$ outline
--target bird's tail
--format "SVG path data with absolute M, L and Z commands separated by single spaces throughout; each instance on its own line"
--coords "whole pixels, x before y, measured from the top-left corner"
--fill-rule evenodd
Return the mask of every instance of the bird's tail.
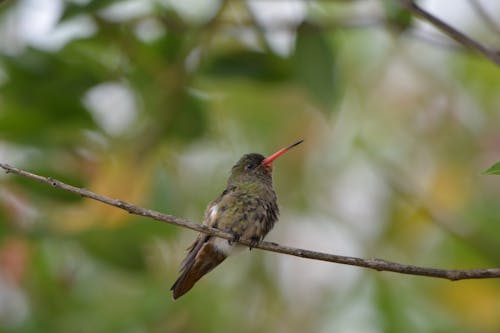
M 210 242 L 205 242 L 197 252 L 192 260 L 188 261 L 182 268 L 180 277 L 175 282 L 171 288 L 173 292 L 173 299 L 176 299 L 188 292 L 199 279 L 220 264 L 227 257 L 222 253 Z

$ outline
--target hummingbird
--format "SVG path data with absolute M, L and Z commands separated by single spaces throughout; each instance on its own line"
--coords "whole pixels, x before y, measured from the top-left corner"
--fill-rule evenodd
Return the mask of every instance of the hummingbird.
M 216 199 L 208 204 L 204 215 L 203 224 L 232 234 L 233 238 L 229 240 L 201 233 L 188 249 L 188 253 L 180 266 L 180 275 L 171 288 L 174 300 L 180 297 L 190 290 L 198 280 L 221 263 L 239 247 L 236 243 L 240 238 L 250 241 L 250 249 L 261 242 L 272 228 L 278 219 L 279 211 L 276 194 L 273 187 L 272 178 L 272 162 L 304 140 L 300 140 L 282 149 L 267 157 L 257 153 L 244 154 L 233 167 L 224 190 Z

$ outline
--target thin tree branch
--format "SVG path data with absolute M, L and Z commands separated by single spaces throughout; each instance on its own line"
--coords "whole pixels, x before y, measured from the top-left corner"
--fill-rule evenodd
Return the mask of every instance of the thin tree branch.
M 500 67 L 500 53 L 497 52 L 484 46 L 478 42 L 464 34 L 440 19 L 425 10 L 419 6 L 412 0 L 399 0 L 404 7 L 416 16 L 428 22 L 448 36 L 463 45 L 469 48 L 477 51 L 495 63 Z
M 371 259 L 365 259 L 354 257 L 342 256 L 319 252 L 279 245 L 275 243 L 267 242 L 262 242 L 254 247 L 264 250 L 309 259 L 362 267 L 369 268 L 379 271 L 387 271 L 411 275 L 425 276 L 453 280 L 488 278 L 500 278 L 500 268 L 475 269 L 461 270 L 451 270 L 416 266 L 397 263 L 375 258 Z M 185 219 L 136 206 L 117 199 L 110 198 L 97 194 L 86 189 L 76 187 L 62 182 L 53 178 L 45 177 L 22 170 L 0 162 L 0 168 L 2 168 L 8 173 L 12 173 L 38 181 L 79 195 L 88 198 L 122 209 L 132 214 L 151 218 L 159 221 L 226 239 L 233 239 L 232 235 L 217 229 L 198 224 Z M 241 239 L 239 243 L 249 246 L 251 242 Z
M 472 52 L 470 48 L 466 48 L 461 44 L 457 43 L 448 39 L 444 39 L 447 37 L 438 36 L 437 34 L 429 33 L 415 29 L 411 29 L 405 33 L 408 37 L 412 37 L 420 41 L 436 47 L 439 47 L 445 50 L 455 52 Z
M 500 26 L 496 22 L 488 13 L 480 2 L 479 0 L 469 0 L 470 5 L 471 5 L 480 17 L 482 18 L 485 25 L 489 27 L 489 29 L 496 33 L 496 34 L 500 36 Z

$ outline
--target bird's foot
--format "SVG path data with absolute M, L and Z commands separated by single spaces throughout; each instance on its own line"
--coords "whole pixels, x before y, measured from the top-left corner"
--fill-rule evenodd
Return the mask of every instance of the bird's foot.
M 228 240 L 229 245 L 233 245 L 233 243 L 238 243 L 239 239 L 240 239 L 240 235 L 236 233 L 232 233 L 232 239 Z
M 261 238 L 257 236 L 253 237 L 251 237 L 250 240 L 249 250 L 253 250 L 251 249 L 255 247 L 261 242 Z

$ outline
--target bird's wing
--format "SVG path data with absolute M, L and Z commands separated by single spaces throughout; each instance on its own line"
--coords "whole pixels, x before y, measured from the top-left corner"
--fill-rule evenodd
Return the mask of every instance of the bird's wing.
M 180 272 L 184 271 L 188 267 L 192 266 L 193 263 L 197 254 L 205 242 L 206 243 L 210 238 L 210 235 L 200 233 L 193 243 L 187 248 L 188 254 L 182 262 L 179 270 Z M 223 195 L 222 195 L 210 203 L 206 208 L 204 217 L 203 224 L 207 226 L 214 226 L 214 222 L 216 213 L 217 205 Z
M 217 218 L 212 222 L 212 226 L 231 233 L 238 238 L 250 239 L 254 240 L 258 238 L 259 241 L 268 233 L 274 224 L 278 217 L 278 208 L 275 200 L 263 200 L 260 196 L 240 191 L 234 191 L 228 193 L 217 202 Z
M 203 223 L 208 226 L 230 232 L 237 237 L 241 237 L 255 241 L 260 241 L 272 227 L 277 218 L 278 210 L 275 200 L 267 201 L 261 199 L 257 196 L 238 191 L 226 190 L 214 201 L 208 205 Z M 181 265 L 181 274 L 172 287 L 173 298 L 176 299 L 189 291 L 198 280 L 222 262 L 230 253 L 234 246 L 223 239 L 203 234 L 200 234 L 192 245 L 188 248 L 189 252 Z
M 181 264 L 180 269 L 181 274 L 170 289 L 173 291 L 173 298 L 177 299 L 191 289 L 192 287 L 201 277 L 209 272 L 219 264 L 226 258 L 226 254 L 221 252 L 213 242 L 209 242 L 212 236 L 201 233 L 191 245 L 188 249 L 189 252 Z M 203 224 L 209 226 L 214 226 L 217 213 L 217 205 L 218 203 L 224 195 L 224 193 L 218 198 L 209 204 L 206 209 Z
M 244 233 L 244 228 L 240 222 L 246 221 L 250 218 L 263 219 L 265 215 L 263 209 L 259 207 L 254 210 L 247 211 L 246 207 L 257 206 L 254 198 L 245 198 L 244 194 L 231 190 L 226 190 L 215 200 L 209 203 L 205 211 L 203 222 L 204 225 L 216 228 L 233 233 L 236 237 L 240 237 Z M 180 266 L 180 273 L 193 265 L 197 255 L 204 244 L 210 240 L 212 236 L 201 233 L 188 248 L 188 254 L 182 262 Z M 242 202 L 247 204 L 242 204 Z
M 226 255 L 222 253 L 210 242 L 200 242 L 196 244 L 201 244 L 197 252 L 193 252 L 194 254 L 193 258 L 185 264 L 180 275 L 171 288 L 173 292 L 173 298 L 176 299 L 188 292 L 198 280 L 217 266 L 226 258 Z

